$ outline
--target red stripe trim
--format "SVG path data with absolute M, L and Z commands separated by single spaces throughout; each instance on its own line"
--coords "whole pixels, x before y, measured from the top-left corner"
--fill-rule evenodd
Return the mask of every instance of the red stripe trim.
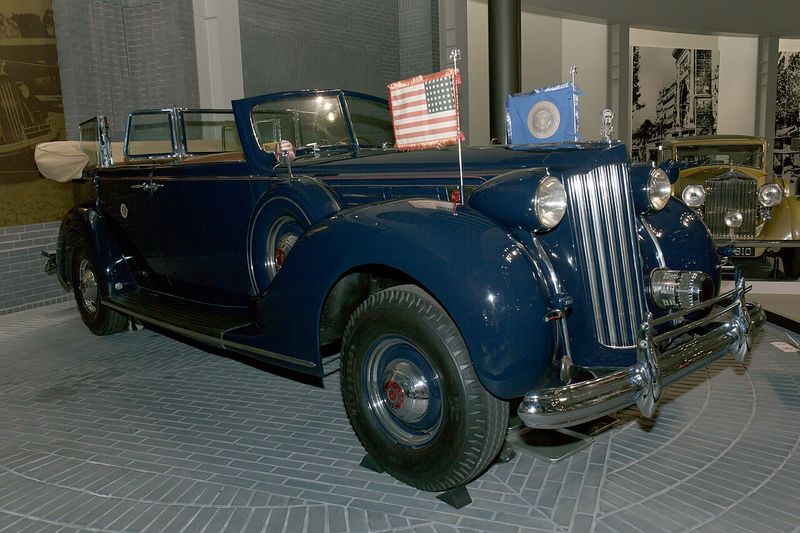
M 422 105 L 426 105 L 426 100 L 423 98 L 417 100 L 401 104 L 397 104 L 393 105 L 394 114 L 397 115 L 397 110 L 401 111 L 408 108 L 412 107 L 416 107 Z
M 398 126 L 398 130 L 413 128 L 426 125 L 432 125 L 455 120 L 455 113 L 448 115 L 435 118 L 431 118 L 400 124 Z
M 453 126 L 447 127 L 430 129 L 428 130 L 415 132 L 405 133 L 400 128 L 396 133 L 397 140 L 407 139 L 413 137 L 419 137 L 429 135 L 429 136 L 451 132 L 453 132 L 453 136 L 457 135 L 457 127 Z
M 396 94 L 392 93 L 390 97 L 391 98 L 396 101 L 398 100 L 402 100 L 416 96 L 425 95 L 425 90 L 424 85 L 420 85 L 419 89 L 414 90 L 406 92 L 402 94 Z

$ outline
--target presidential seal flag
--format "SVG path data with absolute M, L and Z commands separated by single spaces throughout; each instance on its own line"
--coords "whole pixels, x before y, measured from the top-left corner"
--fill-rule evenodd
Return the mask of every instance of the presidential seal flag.
M 527 144 L 578 140 L 577 126 L 578 108 L 578 97 L 581 93 L 571 81 L 557 86 L 538 89 L 528 93 L 509 94 L 506 104 L 507 135 L 509 144 Z
M 433 74 L 402 80 L 388 85 L 390 107 L 393 123 L 397 150 L 412 150 L 438 147 L 456 143 L 462 138 L 459 126 L 457 86 L 460 81 L 457 69 L 447 69 Z

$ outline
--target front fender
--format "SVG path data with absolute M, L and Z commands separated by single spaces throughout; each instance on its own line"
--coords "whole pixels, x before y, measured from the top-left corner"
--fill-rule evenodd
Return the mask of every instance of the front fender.
M 647 226 L 646 231 L 639 231 L 640 247 L 643 258 L 645 274 L 649 282 L 649 274 L 654 268 L 665 267 L 669 269 L 702 271 L 711 278 L 715 286 L 715 295 L 720 290 L 720 276 L 719 257 L 708 229 L 695 212 L 674 196 L 660 212 L 642 216 L 642 223 Z
M 318 221 L 341 209 L 342 202 L 338 195 L 329 187 L 318 179 L 305 176 L 280 181 L 270 187 L 261 197 L 253 212 L 248 229 L 248 261 L 250 278 L 253 294 L 259 294 L 270 282 L 266 267 L 266 242 L 269 229 L 281 216 L 288 215 L 293 217 L 306 229 Z
M 465 340 L 479 379 L 491 393 L 502 398 L 519 397 L 532 388 L 548 370 L 554 343 L 552 326 L 543 321 L 548 308 L 540 282 L 521 244 L 504 229 L 471 208 L 428 200 L 399 200 L 344 211 L 324 220 L 309 230 L 296 244 L 281 270 L 260 301 L 265 349 L 318 361 L 320 316 L 325 298 L 338 279 L 350 272 L 375 268 L 389 268 L 409 277 L 436 298 L 452 318 Z
M 95 275 L 102 295 L 107 296 L 114 293 L 131 291 L 136 287 L 136 283 L 119 246 L 104 217 L 100 215 L 93 205 L 83 205 L 72 208 L 62 220 L 59 230 L 57 249 L 57 270 L 60 281 L 65 288 L 71 288 L 71 255 L 78 238 L 86 243 L 87 250 L 95 266 Z M 119 283 L 119 288 L 114 287 Z
M 765 223 L 757 238 L 764 240 L 800 240 L 800 197 L 796 196 L 789 196 L 782 203 L 772 209 L 771 214 L 771 219 Z

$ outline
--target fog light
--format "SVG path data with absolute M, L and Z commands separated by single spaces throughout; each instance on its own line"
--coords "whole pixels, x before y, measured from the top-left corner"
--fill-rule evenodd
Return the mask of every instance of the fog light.
M 741 212 L 737 210 L 730 210 L 725 213 L 724 221 L 727 227 L 732 228 L 738 228 L 742 225 L 743 221 L 743 216 Z
M 764 221 L 768 221 L 771 220 L 771 213 L 770 209 L 766 208 L 761 208 L 759 211 L 759 218 Z
M 711 278 L 701 271 L 686 271 L 658 269 L 652 272 L 650 278 L 650 290 L 652 298 L 659 307 L 670 310 L 691 308 L 713 297 L 714 293 L 714 286 Z
M 702 185 L 692 184 L 685 187 L 682 193 L 682 200 L 689 206 L 695 208 L 702 206 L 704 202 L 706 194 L 705 188 Z

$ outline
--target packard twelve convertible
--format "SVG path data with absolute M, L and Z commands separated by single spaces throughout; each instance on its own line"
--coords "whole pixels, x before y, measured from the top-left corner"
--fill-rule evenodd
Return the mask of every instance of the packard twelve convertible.
M 376 463 L 397 478 L 423 490 L 444 490 L 465 484 L 485 470 L 502 449 L 512 409 L 531 428 L 559 428 L 578 424 L 635 404 L 647 418 L 654 415 L 663 388 L 729 352 L 741 363 L 766 318 L 758 305 L 745 302 L 745 283 L 737 271 L 732 290 L 721 291 L 722 266 L 711 235 L 694 210 L 670 195 L 675 167 L 630 166 L 624 145 L 612 141 L 463 148 L 463 197 L 455 147 L 400 153 L 393 148 L 393 130 L 385 100 L 346 91 L 300 91 L 235 100 L 232 111 L 171 108 L 131 112 L 122 154 L 112 151 L 102 116 L 81 125 L 83 149 L 92 160 L 83 173 L 96 187 L 96 201 L 75 207 L 64 218 L 58 238 L 57 271 L 62 284 L 73 289 L 83 321 L 96 335 L 121 332 L 131 320 L 155 325 L 203 343 L 258 358 L 299 372 L 323 376 L 323 360 L 340 352 L 343 401 L 355 432 Z

